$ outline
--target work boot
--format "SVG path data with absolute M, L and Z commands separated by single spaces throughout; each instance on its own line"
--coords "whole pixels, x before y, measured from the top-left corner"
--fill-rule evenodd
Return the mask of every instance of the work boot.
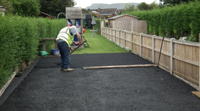
M 64 72 L 69 72 L 73 71 L 73 68 L 69 68 L 67 69 L 63 69 Z

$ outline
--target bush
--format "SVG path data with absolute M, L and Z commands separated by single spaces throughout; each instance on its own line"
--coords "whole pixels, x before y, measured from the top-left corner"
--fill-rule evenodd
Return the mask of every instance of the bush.
M 52 37 L 54 38 L 57 36 L 58 32 L 61 28 L 65 26 L 65 19 L 59 21 L 60 27 L 58 30 L 58 22 L 57 20 L 53 20 L 41 18 L 32 18 L 16 16 L 3 16 L 5 17 L 0 16 L 0 51 L 1 49 L 0 58 L 0 86 L 2 86 L 7 80 L 15 69 L 15 67 L 20 66 L 21 62 L 26 61 L 26 63 L 28 63 L 38 56 L 39 41 L 43 38 L 48 38 Z M 52 44 L 47 44 L 47 48 L 48 47 Z
M 200 14 L 200 1 L 194 1 L 196 2 L 191 2 L 187 4 L 183 4 L 177 5 L 173 7 L 166 7 L 162 9 L 157 10 L 145 11 L 139 11 L 129 12 L 127 13 L 134 16 L 138 16 L 140 20 L 146 20 L 148 25 L 148 33 L 152 33 L 157 35 L 159 36 L 163 36 L 164 31 L 167 20 L 168 15 L 170 14 L 170 16 L 166 32 L 166 36 L 168 37 L 172 37 L 178 39 L 181 37 L 186 36 L 191 36 L 192 34 L 192 39 L 188 39 L 196 42 L 198 41 L 198 36 L 200 32 L 200 19 L 197 18 L 200 18 L 199 12 Z
M 100 19 L 95 19 L 96 23 L 96 25 L 94 27 L 95 30 L 98 30 L 98 32 L 96 33 L 101 34 L 100 26 L 101 22 Z

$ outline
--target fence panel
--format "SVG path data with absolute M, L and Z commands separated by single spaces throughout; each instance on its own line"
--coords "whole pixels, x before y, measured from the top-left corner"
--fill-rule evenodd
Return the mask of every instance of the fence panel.
M 132 33 L 128 32 L 126 34 L 126 42 L 125 40 L 126 44 L 126 49 L 131 50 L 132 48 L 131 43 L 132 43 L 131 39 L 132 35 Z
M 142 46 L 143 47 L 142 52 L 142 57 L 146 58 L 151 61 L 152 59 L 152 37 L 147 35 L 143 35 Z
M 118 46 L 119 44 L 120 31 L 118 30 L 116 30 L 116 40 L 115 42 Z
M 174 67 L 173 72 L 182 77 L 193 82 L 194 83 L 198 85 L 199 77 L 199 62 L 199 48 L 198 44 L 196 44 L 192 43 L 192 44 L 185 42 L 181 42 L 175 41 L 174 44 L 174 56 L 173 54 L 174 62 Z
M 120 34 L 120 46 L 123 47 L 124 45 L 124 31 L 121 31 Z
M 133 37 L 133 42 L 132 40 L 133 44 L 133 52 L 137 53 L 135 54 L 140 54 L 140 35 L 138 34 L 139 35 L 134 34 Z
M 163 68 L 171 73 L 179 76 L 195 84 L 200 87 L 199 84 L 199 69 L 199 52 L 199 43 L 182 41 L 175 40 L 173 39 L 165 38 L 163 42 L 163 43 L 159 64 L 159 66 Z M 112 42 L 114 42 L 120 46 L 124 48 L 131 49 L 132 52 L 137 54 L 153 62 L 154 63 L 158 64 L 159 55 L 161 46 L 162 38 L 163 37 L 158 37 L 154 35 L 150 35 L 139 33 L 131 32 L 120 30 L 114 30 L 117 31 L 112 33 L 116 35 L 116 40 Z
M 111 22 L 111 27 L 117 29 L 123 30 L 136 32 L 139 33 L 147 33 L 147 22 L 143 20 L 131 20 L 133 21 L 129 20 L 131 21 L 115 21 Z

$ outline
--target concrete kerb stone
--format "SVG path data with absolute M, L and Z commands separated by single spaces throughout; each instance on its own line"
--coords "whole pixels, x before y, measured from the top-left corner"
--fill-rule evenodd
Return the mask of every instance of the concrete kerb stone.
M 31 71 L 37 63 L 38 62 L 40 58 L 37 58 L 33 63 L 32 65 L 28 66 L 26 70 L 22 73 L 22 76 L 17 78 L 8 85 L 6 89 L 4 88 L 5 89 L 2 88 L 1 90 L 6 90 L 1 92 L 3 92 L 3 93 L 0 97 L 0 107 L 8 97 L 21 82 Z M 15 75 L 17 74 L 12 74 Z

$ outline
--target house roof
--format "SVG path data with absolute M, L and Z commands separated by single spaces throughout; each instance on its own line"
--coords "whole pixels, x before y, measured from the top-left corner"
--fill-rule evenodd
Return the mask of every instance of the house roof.
M 52 16 L 48 14 L 43 12 L 39 12 L 42 14 L 48 16 Z
M 117 11 L 119 9 L 115 8 L 109 8 L 105 9 L 92 9 L 89 11 L 93 12 L 91 11 L 96 11 L 100 13 L 100 15 L 111 15 Z
M 127 15 L 131 17 L 137 18 L 138 20 L 139 17 L 134 16 L 126 14 L 122 14 L 122 15 L 113 16 L 113 17 L 107 19 L 112 20 L 113 20 L 121 17 Z
M 0 10 L 4 12 L 5 12 L 5 7 L 4 6 L 0 6 Z
M 123 9 L 118 9 L 120 12 L 125 10 Z
M 117 10 L 117 8 L 110 8 L 106 9 L 102 9 L 100 10 L 100 14 L 103 15 L 107 14 L 108 15 L 109 14 L 110 15 L 116 12 Z

